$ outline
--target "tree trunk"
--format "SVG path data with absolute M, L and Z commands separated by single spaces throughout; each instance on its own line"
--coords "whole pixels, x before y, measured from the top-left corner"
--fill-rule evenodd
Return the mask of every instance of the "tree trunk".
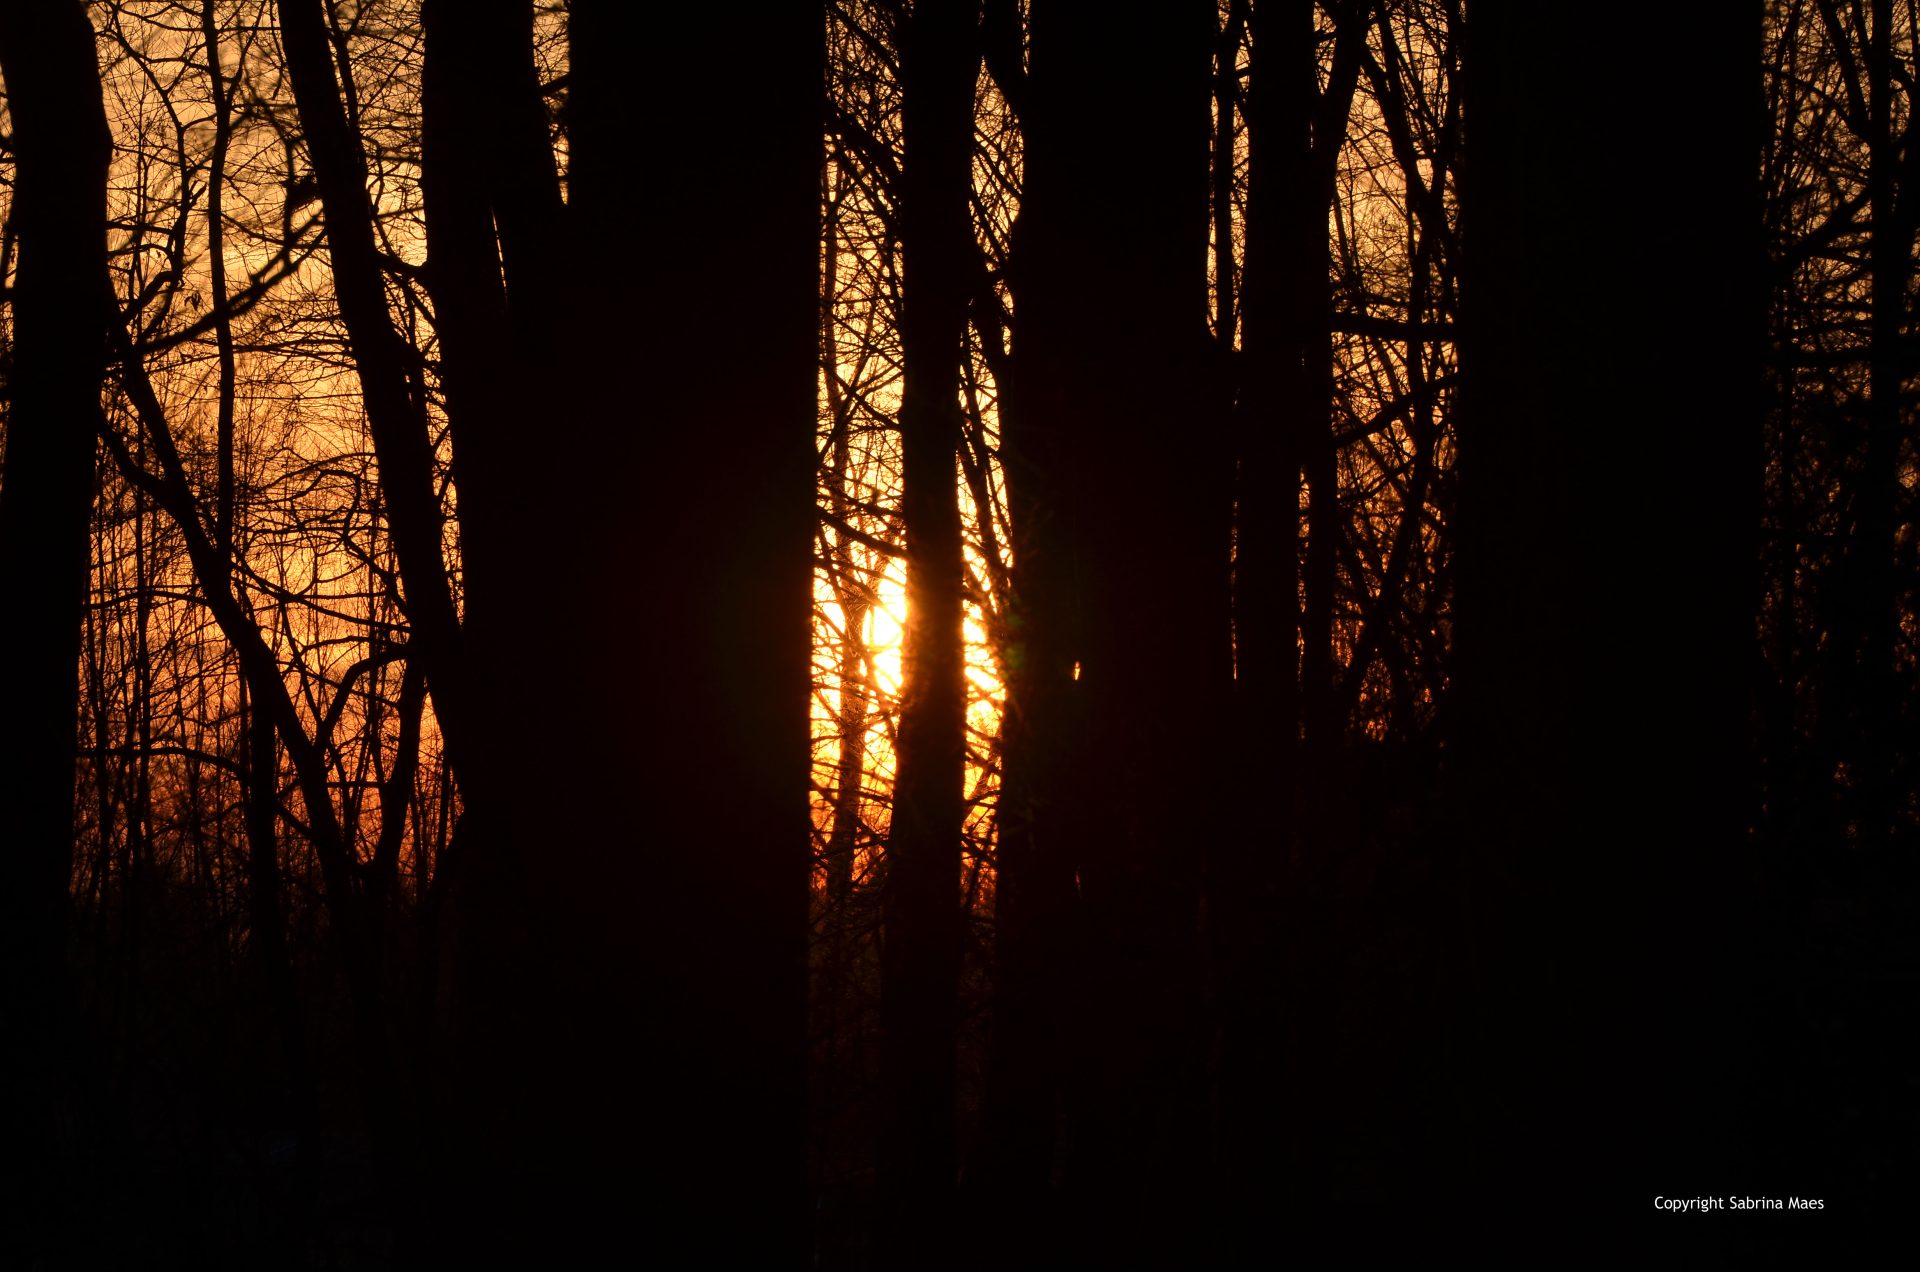
M 1212 5 L 1189 4 L 1149 25 L 1089 6 L 1035 4 L 1025 109 L 1026 185 L 1014 249 L 1015 341 L 1003 422 L 1017 589 L 1010 649 L 999 890 L 1001 993 L 995 1009 L 1004 1141 L 1017 1191 L 1042 1187 L 1053 1158 L 1046 1122 L 1011 1129 L 1010 1118 L 1049 1119 L 1049 1085 L 1064 1101 L 1071 1153 L 1063 1163 L 1069 1202 L 1096 1234 L 1094 1255 L 1178 1259 L 1199 1156 L 1198 887 L 1212 804 L 1205 796 L 1230 669 L 1227 600 L 1229 490 L 1221 411 L 1196 387 L 1212 383 L 1207 301 Z M 1047 1012 L 1065 1014 L 1070 1043 L 1048 1038 Z M 1052 1078 L 1066 1065 L 1076 1074 L 1069 1087 Z
M 503 264 L 509 190 L 540 191 L 533 200 L 547 209 L 549 239 L 559 240 L 559 194 L 532 57 L 532 9 L 524 0 L 430 1 L 423 6 L 422 186 L 428 253 L 424 279 L 434 305 L 459 514 L 464 595 L 461 643 L 472 668 L 549 668 L 565 664 L 567 613 L 555 598 L 558 560 L 568 550 L 567 523 L 557 515 L 561 458 L 525 441 L 527 428 L 560 402 L 562 322 L 542 270 L 510 276 Z M 539 850 L 563 825 L 554 806 L 567 782 L 564 739 L 569 708 L 547 674 L 520 672 L 491 678 L 482 746 L 454 754 L 463 803 L 453 878 L 458 987 L 452 1022 L 460 1065 L 439 1106 L 435 1149 L 451 1159 L 440 1173 L 458 1196 L 471 1168 L 487 1179 L 495 1161 L 533 1153 L 518 1105 L 502 1107 L 497 1090 L 530 1080 L 547 1041 L 522 1004 L 547 996 L 538 973 L 542 957 L 535 914 L 543 895 L 526 881 L 553 869 Z M 516 121 L 531 111 L 539 114 L 538 146 L 518 144 Z M 526 622 L 528 588 L 537 588 L 544 621 Z
M 877 1163 L 882 1193 L 881 1260 L 884 1266 L 938 1268 L 952 1259 L 959 975 L 963 932 L 960 902 L 961 835 L 964 810 L 966 700 L 962 601 L 964 568 L 958 489 L 958 454 L 961 436 L 960 377 L 974 252 L 971 211 L 974 88 L 979 61 L 977 0 L 916 0 L 905 25 L 901 69 L 905 138 L 901 197 L 903 281 L 902 517 L 907 547 L 907 605 L 892 820 L 887 840 L 882 945 L 883 1080 L 888 1094 Z
M 1756 227 L 1751 79 L 1758 66 L 1758 12 L 1743 29 L 1704 11 L 1674 11 L 1659 42 L 1595 41 L 1587 21 L 1567 10 L 1476 8 L 1468 31 L 1463 182 L 1464 263 L 1455 690 L 1459 722 L 1458 849 L 1470 864 L 1476 950 L 1460 1077 L 1473 1110 L 1451 1178 L 1464 1189 L 1496 1188 L 1525 1205 L 1644 1189 L 1650 1143 L 1673 1168 L 1704 1179 L 1735 1159 L 1724 1114 L 1750 1063 L 1722 1033 L 1741 975 L 1728 913 L 1745 815 L 1744 676 L 1752 661 L 1759 323 L 1750 238 L 1715 227 Z M 1674 117 L 1726 142 L 1703 151 L 1671 127 Z M 1676 216 L 1670 192 L 1687 189 L 1688 214 Z M 1655 81 L 1682 95 L 1645 95 Z
M 1248 170 L 1243 363 L 1235 433 L 1239 469 L 1236 590 L 1237 832 L 1220 844 L 1208 900 L 1222 1009 L 1220 1166 L 1228 1193 L 1229 1243 L 1249 1253 L 1260 1249 L 1276 1206 L 1311 1212 L 1326 1178 L 1331 1108 L 1322 1063 L 1334 1011 L 1327 877 L 1335 840 L 1328 800 L 1344 728 L 1334 683 L 1332 643 L 1336 553 L 1342 529 L 1332 427 L 1333 366 L 1328 216 L 1366 29 L 1366 8 L 1340 12 L 1327 88 L 1322 92 L 1320 42 L 1312 0 L 1253 0 L 1249 16 L 1253 52 L 1247 88 Z M 1308 502 L 1304 572 L 1300 531 L 1303 471 Z
M 471 861 L 461 908 L 462 994 L 484 1000 L 488 1034 L 506 1045 L 487 1065 L 519 1098 L 487 1115 L 472 1170 L 510 1237 L 530 1252 L 631 1247 L 635 1235 L 743 1266 L 787 1266 L 803 1258 L 810 642 L 822 31 L 819 14 L 802 6 L 721 31 L 707 15 L 583 1 L 572 6 L 567 295 L 549 316 L 565 322 L 559 379 L 516 460 L 528 461 L 516 490 L 518 518 L 545 545 L 539 621 L 524 623 L 516 673 L 540 676 L 553 732 L 528 740 L 538 835 Z M 497 951 L 478 965 L 467 958 L 476 942 Z
M 0 591 L 7 608 L 0 625 L 0 808 L 7 828 L 7 881 L 0 893 L 0 954 L 10 1035 L 5 1076 L 9 1171 L 4 1229 L 7 1253 L 24 1267 L 51 1257 L 59 1192 L 53 1112 L 65 1069 L 60 1052 L 68 891 L 73 841 L 79 657 L 89 574 L 89 534 L 105 346 L 103 316 L 110 290 L 106 252 L 106 179 L 110 147 L 93 36 L 83 5 L 68 3 L 0 7 L 0 73 L 5 79 L 15 171 L 10 227 L 20 246 L 12 306 L 4 485 L 0 490 Z

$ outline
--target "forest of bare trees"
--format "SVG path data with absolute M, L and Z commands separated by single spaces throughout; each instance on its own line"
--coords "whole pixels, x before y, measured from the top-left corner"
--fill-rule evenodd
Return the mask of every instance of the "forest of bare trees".
M 915 1269 L 1266 1267 L 1318 1236 L 1518 1240 L 1517 1212 L 1596 1231 L 1680 1222 L 1656 1198 L 1819 1199 L 1813 1224 L 1896 1210 L 1912 1184 L 1920 1124 L 1903 1042 L 1916 999 L 1920 564 L 1915 552 L 1920 3 L 1898 0 L 1676 6 L 1623 23 L 1495 0 L 841 0 L 732 15 L 595 0 L 17 0 L 0 10 L 0 840 L 8 1266 L 431 1267 L 465 1262 Z

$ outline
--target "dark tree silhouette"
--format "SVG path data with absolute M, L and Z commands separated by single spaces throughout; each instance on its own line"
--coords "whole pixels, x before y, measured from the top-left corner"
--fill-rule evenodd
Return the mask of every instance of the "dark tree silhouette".
M 559 614 L 570 664 L 554 667 L 569 726 L 566 785 L 548 795 L 563 833 L 522 849 L 540 893 L 563 892 L 542 960 L 559 973 L 548 1076 L 562 1138 L 625 1170 L 576 1172 L 601 1232 L 632 1240 L 626 1212 L 636 1191 L 647 1197 L 659 1237 L 724 1262 L 770 1267 L 799 1260 L 804 1244 L 804 1073 L 807 893 L 807 712 L 812 523 L 822 28 L 820 12 L 797 5 L 724 30 L 706 14 L 587 2 L 572 9 L 570 115 L 574 339 L 567 433 L 546 443 L 559 458 L 549 505 L 570 502 Z M 607 284 L 603 251 L 639 244 L 640 298 Z M 545 867 L 554 850 L 578 855 L 571 879 Z M 700 127 L 662 126 L 700 100 Z M 727 68 L 726 92 L 711 92 L 714 66 Z
M 4 465 L 0 488 L 0 592 L 8 607 L 0 628 L 0 813 L 5 818 L 6 880 L 0 888 L 0 962 L 9 1027 L 5 1081 L 6 1132 L 11 1144 L 4 1223 L 8 1257 L 29 1266 L 54 1254 L 51 1208 L 64 1202 L 55 1168 L 55 1102 L 65 1076 L 61 1049 L 67 897 L 74 836 L 75 735 L 82 614 L 87 597 L 89 520 L 105 346 L 107 128 L 91 29 L 80 4 L 64 2 L 0 11 L 0 74 L 5 80 L 15 175 L 8 229 L 20 252 L 12 290 Z
M 1251 1224 L 1236 1240 L 1252 1250 L 1277 1194 L 1310 1211 L 1314 1189 L 1325 1180 L 1327 1074 L 1315 1068 L 1330 1055 L 1324 1040 L 1333 1016 L 1327 876 L 1334 867 L 1333 761 L 1346 729 L 1336 706 L 1333 639 L 1334 571 L 1341 527 L 1333 425 L 1332 269 L 1325 227 L 1334 201 L 1336 160 L 1345 138 L 1373 5 L 1334 6 L 1335 32 L 1323 38 L 1313 3 L 1254 2 L 1248 6 L 1246 249 L 1240 299 L 1244 332 L 1235 406 L 1235 667 L 1238 827 L 1217 848 L 1208 908 L 1217 934 L 1223 1015 L 1222 1101 L 1233 1113 L 1219 1124 L 1230 1209 Z M 1301 543 L 1302 473 L 1306 475 L 1307 539 Z M 1323 45 L 1331 45 L 1322 89 Z
M 963 604 L 965 577 L 957 472 L 962 432 L 960 392 L 974 254 L 971 208 L 975 81 L 980 63 L 977 0 L 917 0 L 898 17 L 904 136 L 899 210 L 903 261 L 901 336 L 903 363 L 901 510 L 907 557 L 903 676 L 882 933 L 884 1080 L 890 1085 L 878 1161 L 884 1211 L 880 1259 L 891 1266 L 937 1268 L 953 1259 L 957 1057 L 962 926 L 960 875 L 964 807 L 966 706 Z
M 1722 1031 L 1741 966 L 1728 916 L 1742 889 L 1738 858 L 1746 812 L 1746 673 L 1752 665 L 1759 319 L 1755 206 L 1753 84 L 1759 15 L 1737 24 L 1699 10 L 1673 14 L 1659 41 L 1635 44 L 1630 70 L 1568 15 L 1493 6 L 1470 15 L 1463 190 L 1465 277 L 1456 685 L 1463 790 L 1458 849 L 1472 862 L 1477 1010 L 1463 1021 L 1474 1106 L 1467 1188 L 1497 1185 L 1540 1203 L 1571 1186 L 1620 1195 L 1645 1186 L 1650 1142 L 1670 1167 L 1698 1178 L 1735 1152 L 1716 1092 L 1743 1089 L 1751 1063 Z M 1638 84 L 1677 84 L 1689 121 L 1720 140 L 1703 150 L 1670 125 L 1676 101 L 1645 97 Z M 1633 178 L 1596 184 L 1592 156 L 1610 153 Z M 1550 1153 L 1565 1166 L 1548 1178 L 1531 1165 Z M 1672 215 L 1670 193 L 1686 190 L 1690 215 Z
M 1069 3 L 1033 7 L 1030 71 L 1020 89 L 1026 175 L 1010 273 L 1016 323 L 1003 420 L 1015 563 L 999 868 L 999 976 L 991 1111 L 1009 1222 L 1041 1204 L 1058 1153 L 1095 1262 L 1123 1251 L 1175 1258 L 1196 1180 L 1183 1166 L 1201 1153 L 1197 904 L 1210 807 L 1194 798 L 1212 775 L 1230 669 L 1227 586 L 1229 502 L 1223 402 L 1195 388 L 1211 383 L 1207 285 L 1212 7 L 1186 5 L 1152 23 Z M 1185 439 L 1177 455 L 1160 445 L 1169 430 Z M 1051 1140 L 1059 1117 L 1071 1128 L 1057 1148 Z
M 475 670 L 513 666 L 574 666 L 565 647 L 577 604 L 563 585 L 549 588 L 547 621 L 526 621 L 521 580 L 574 581 L 570 556 L 580 548 L 564 493 L 569 450 L 526 445 L 523 431 L 550 409 L 567 418 L 574 401 L 564 388 L 573 369 L 560 354 L 572 335 L 561 301 L 567 223 L 535 64 L 530 4 L 424 4 L 423 8 L 422 189 L 428 255 L 424 278 L 435 309 L 454 476 L 460 497 L 464 653 Z M 544 844 L 572 844 L 585 825 L 576 818 L 571 751 L 556 744 L 575 718 L 577 685 L 559 693 L 541 676 L 503 676 L 490 678 L 486 742 L 474 766 L 460 772 L 463 805 L 454 928 L 456 1083 L 441 1113 L 450 1128 L 440 1147 L 455 1156 L 449 1177 L 485 1189 L 505 1215 L 538 1215 L 581 1169 L 548 1088 L 560 1080 L 548 1048 L 564 1035 L 543 1011 L 560 1008 L 555 984 L 568 926 L 552 912 L 561 883 L 530 888 Z M 542 1093 L 521 1105 L 502 1105 L 496 1092 L 521 1085 Z

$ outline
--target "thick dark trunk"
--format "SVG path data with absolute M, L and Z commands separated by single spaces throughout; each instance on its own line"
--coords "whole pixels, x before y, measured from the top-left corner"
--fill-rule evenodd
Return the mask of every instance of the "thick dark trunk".
M 0 8 L 0 75 L 4 75 L 15 169 L 10 227 L 18 242 L 19 261 L 9 301 L 13 318 L 4 479 L 0 492 L 0 687 L 0 812 L 6 827 L 6 883 L 0 890 L 0 952 L 9 1034 L 4 1080 L 9 1163 L 4 1224 L 6 1252 L 24 1267 L 53 1256 L 50 1215 L 58 1201 L 53 1109 L 64 1071 L 59 1045 L 69 878 L 74 834 L 75 750 L 82 623 L 89 573 L 89 527 L 105 346 L 101 299 L 107 293 L 106 190 L 109 142 L 92 31 L 81 4 L 63 3 Z
M 1225 1241 L 1234 1250 L 1261 1250 L 1274 1214 L 1290 1201 L 1285 1185 L 1311 1155 L 1299 1131 L 1282 1120 L 1288 1093 L 1275 1078 L 1287 1066 L 1286 1031 L 1293 1024 L 1282 940 L 1296 935 L 1283 916 L 1308 914 L 1306 905 L 1289 905 L 1287 867 L 1300 837 L 1298 805 L 1311 784 L 1301 780 L 1300 444 L 1312 415 L 1300 418 L 1311 366 L 1314 301 L 1326 294 L 1325 207 L 1316 225 L 1308 188 L 1317 69 L 1312 3 L 1255 3 L 1248 18 L 1254 53 L 1247 86 L 1248 197 L 1242 291 L 1243 368 L 1234 410 L 1236 464 L 1235 681 L 1237 750 L 1232 771 L 1238 823 L 1212 856 L 1207 905 L 1220 1014 L 1217 1165 L 1224 1194 Z
M 538 413 L 543 394 L 551 393 L 557 327 L 554 262 L 561 210 L 553 157 L 532 58 L 532 9 L 527 0 L 431 1 L 423 9 L 425 45 L 422 177 L 429 255 L 425 278 L 434 302 L 459 502 L 466 634 L 482 666 L 503 665 L 526 638 L 515 598 L 557 548 L 549 525 L 526 518 L 522 498 L 532 478 L 552 476 L 527 468 L 536 458 L 515 432 Z M 496 697 L 533 678 L 505 678 L 492 686 Z M 523 736 L 504 726 L 493 731 L 495 746 Z
M 1227 611 L 1228 471 L 1218 409 L 1195 386 L 1211 383 L 1207 293 L 1212 6 L 1193 3 L 1149 25 L 1083 5 L 1035 5 L 1025 106 L 1026 182 L 1016 243 L 1014 368 L 1005 403 L 1004 452 L 1015 528 L 1016 624 L 1010 636 L 1006 774 L 1001 843 L 1001 998 L 996 1003 L 996 1048 L 1018 995 L 1071 981 L 1072 993 L 1048 1005 L 1067 1019 L 1068 1046 L 1049 1055 L 1037 1020 L 1019 1037 L 1033 1052 L 998 1056 L 1008 1087 L 1023 1072 L 1029 1117 L 1042 1114 L 1046 1067 L 1070 1066 L 1075 1080 L 1062 1088 L 1070 1146 L 1062 1181 L 1096 1245 L 1091 1257 L 1173 1258 L 1186 1240 L 1199 1147 L 1198 888 L 1212 805 L 1204 790 L 1230 670 Z M 1026 1129 L 1027 1184 L 1045 1179 L 1050 1136 Z M 1021 966 L 1038 952 L 1055 963 Z
M 1312 3 L 1253 5 L 1248 24 L 1256 50 L 1247 88 L 1248 199 L 1241 295 L 1244 369 L 1235 406 L 1237 502 L 1234 606 L 1236 692 L 1246 718 L 1259 722 L 1240 743 L 1243 758 L 1271 790 L 1277 780 L 1289 792 L 1300 732 L 1299 444 L 1287 412 L 1298 404 L 1311 339 L 1301 331 L 1313 309 L 1313 295 L 1325 292 L 1325 225 L 1313 223 L 1306 186 L 1311 150 L 1311 122 L 1317 82 Z
M 1066 1069 L 1066 1005 L 1072 1000 L 1066 979 L 1077 919 L 1074 836 L 1080 833 L 1067 800 L 1069 765 L 1080 734 L 1074 697 L 1070 535 L 1061 484 L 1045 457 L 1054 445 L 1045 432 L 1044 383 L 1023 371 L 1002 386 L 1002 454 L 1015 557 L 1002 654 L 1005 694 L 1000 750 L 1003 776 L 997 816 L 993 1001 L 981 1169 L 993 1242 L 1000 1249 L 1032 1249 L 1038 1260 L 1049 1252 L 1044 1224 L 1051 1220 Z
M 1245 253 L 1243 374 L 1234 416 L 1238 475 L 1236 585 L 1236 827 L 1215 853 L 1209 900 L 1221 1009 L 1219 1166 L 1227 1192 L 1229 1245 L 1257 1251 L 1277 1206 L 1311 1210 L 1327 1176 L 1325 1120 L 1334 1112 L 1318 1061 L 1333 1014 L 1324 880 L 1334 843 L 1328 799 L 1343 725 L 1335 683 L 1332 636 L 1337 548 L 1343 531 L 1332 430 L 1331 279 L 1328 227 L 1336 156 L 1344 138 L 1366 24 L 1364 10 L 1342 15 L 1326 90 L 1320 89 L 1320 42 L 1312 2 L 1253 2 L 1249 17 L 1253 51 L 1247 94 L 1249 188 Z M 1300 532 L 1302 475 L 1308 499 L 1304 565 Z
M 1745 815 L 1744 672 L 1751 665 L 1759 344 L 1749 228 L 1756 225 L 1751 77 L 1757 73 L 1758 13 L 1743 28 L 1703 11 L 1675 10 L 1659 42 L 1634 44 L 1628 60 L 1570 10 L 1476 8 L 1467 35 L 1463 209 L 1465 277 L 1460 418 L 1456 675 L 1460 788 L 1456 845 L 1472 871 L 1473 1005 L 1460 1022 L 1469 1152 L 1451 1177 L 1462 1189 L 1496 1187 L 1525 1205 L 1643 1190 L 1656 1157 L 1664 1170 L 1709 1178 L 1736 1159 L 1726 1114 L 1752 1063 L 1723 1032 L 1741 980 L 1730 917 Z M 1675 116 L 1727 142 L 1704 152 L 1671 129 Z M 1675 85 L 1685 101 L 1643 94 L 1647 82 Z M 1669 192 L 1688 189 L 1689 215 L 1674 216 Z
M 538 532 L 515 526 L 516 424 L 520 419 L 518 384 L 525 378 L 508 326 L 508 308 L 489 184 L 490 167 L 496 160 L 493 103 L 503 89 L 489 80 L 486 53 L 489 19 L 512 21 L 499 6 L 429 0 L 421 13 L 425 40 L 422 97 L 422 186 L 428 253 L 425 278 L 433 303 L 453 449 L 452 462 L 458 495 L 468 639 L 476 642 L 498 614 L 511 610 L 514 587 L 524 585 L 526 562 L 515 559 Z
M 970 206 L 974 89 L 979 60 L 977 0 L 917 0 L 905 25 L 901 69 L 905 131 L 901 204 L 903 265 L 902 519 L 907 547 L 907 606 L 892 818 L 887 840 L 882 945 L 883 1078 L 887 1101 L 879 1147 L 882 1223 L 879 1254 L 883 1266 L 937 1268 L 952 1258 L 959 974 L 963 930 L 960 903 L 961 836 L 964 810 L 966 700 L 963 619 L 964 562 L 958 494 L 958 455 L 961 436 L 960 378 L 974 247 Z
M 504 1045 L 487 1063 L 519 1097 L 480 1131 L 474 1170 L 508 1233 L 538 1250 L 629 1248 L 636 1234 L 741 1266 L 785 1266 L 803 1258 L 808 722 L 821 31 L 819 13 L 801 7 L 721 32 L 704 15 L 583 1 L 571 10 L 569 263 L 561 378 L 525 460 L 517 514 L 544 544 L 542 612 L 518 664 L 538 667 L 552 731 L 531 739 L 538 834 L 472 860 L 460 916 L 463 996 L 485 1000 L 486 1032 Z M 495 952 L 477 965 L 466 958 L 475 945 Z
M 465 608 L 461 639 L 474 668 L 551 667 L 564 655 L 564 603 L 541 598 L 544 622 L 527 623 L 529 586 L 552 591 L 567 536 L 553 514 L 559 458 L 525 440 L 542 393 L 553 396 L 560 369 L 543 356 L 547 341 L 528 338 L 530 323 L 563 326 L 557 312 L 534 312 L 524 289 L 509 290 L 502 263 L 504 223 L 498 190 L 528 167 L 541 176 L 509 142 L 515 102 L 538 91 L 514 68 L 531 54 L 531 8 L 514 0 L 459 4 L 432 0 L 423 7 L 422 184 L 428 252 L 425 280 L 434 305 L 459 513 Z M 545 1041 L 513 1004 L 543 995 L 534 976 L 537 930 L 526 911 L 541 899 L 523 884 L 554 826 L 551 804 L 561 784 L 555 751 L 566 709 L 544 675 L 519 673 L 492 677 L 483 747 L 455 757 L 464 803 L 454 877 L 459 986 L 454 1021 L 459 1080 L 442 1093 L 436 1150 L 452 1157 L 446 1179 L 461 1177 L 457 1166 L 530 1151 L 512 1132 L 518 1109 L 500 1107 L 497 1090 L 522 1080 Z

